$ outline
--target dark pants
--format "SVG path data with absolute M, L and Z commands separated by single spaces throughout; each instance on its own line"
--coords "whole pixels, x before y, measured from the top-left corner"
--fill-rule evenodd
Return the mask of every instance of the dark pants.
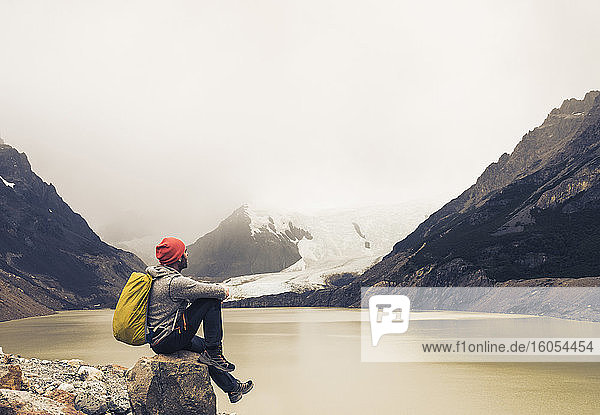
M 209 298 L 196 299 L 185 311 L 176 323 L 176 329 L 156 345 L 152 346 L 152 350 L 156 353 L 165 354 L 169 354 L 181 350 L 186 350 L 201 353 L 207 348 L 216 348 L 221 346 L 223 334 L 221 312 L 221 300 Z M 225 392 L 230 392 L 234 390 L 237 384 L 237 380 L 230 373 L 219 370 L 212 366 L 208 366 L 209 373 L 213 381 Z M 204 338 L 195 335 L 203 321 L 203 326 Z

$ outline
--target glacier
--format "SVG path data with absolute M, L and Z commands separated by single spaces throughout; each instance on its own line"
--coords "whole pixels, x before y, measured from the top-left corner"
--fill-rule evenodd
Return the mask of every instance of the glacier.
M 230 288 L 230 300 L 294 291 L 298 292 L 326 287 L 328 276 L 345 273 L 361 273 L 381 260 L 383 256 L 390 252 L 394 244 L 410 233 L 432 212 L 438 207 L 436 203 L 427 203 L 423 202 L 388 206 L 365 207 L 349 209 L 329 209 L 308 215 L 289 211 L 280 211 L 259 210 L 244 204 L 247 215 L 250 219 L 249 229 L 253 236 L 261 232 L 269 232 L 282 235 L 292 226 L 308 231 L 313 239 L 303 238 L 296 243 L 302 259 L 281 272 L 238 276 L 227 279 L 222 284 Z

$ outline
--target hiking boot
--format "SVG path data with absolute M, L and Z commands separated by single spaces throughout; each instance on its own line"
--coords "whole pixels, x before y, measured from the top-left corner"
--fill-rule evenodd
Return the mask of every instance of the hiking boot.
M 236 389 L 233 391 L 228 393 L 229 397 L 231 403 L 235 403 L 241 400 L 242 396 L 252 390 L 253 386 L 253 382 L 251 380 L 247 380 L 249 381 L 243 383 L 238 381 Z
M 225 372 L 230 372 L 235 369 L 235 365 L 232 363 L 227 361 L 223 355 L 221 349 L 213 350 L 209 350 L 207 349 L 202 352 L 198 358 L 199 363 L 200 362 L 214 367 Z

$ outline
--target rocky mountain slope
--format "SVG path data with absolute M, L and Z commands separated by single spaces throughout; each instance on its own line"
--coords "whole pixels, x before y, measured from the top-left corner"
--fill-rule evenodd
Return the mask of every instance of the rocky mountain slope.
M 591 91 L 582 100 L 570 99 L 551 112 L 542 125 L 526 134 L 510 155 L 504 154 L 484 171 L 476 183 L 425 221 L 409 236 L 395 245 L 393 251 L 362 276 L 363 283 L 368 284 L 386 281 L 392 284 L 413 285 L 480 285 L 486 281 L 499 282 L 516 279 L 531 279 L 543 277 L 579 277 L 600 275 L 600 91 Z
M 470 188 L 429 217 L 413 232 L 394 246 L 393 250 L 361 276 L 341 287 L 331 287 L 317 294 L 313 292 L 291 298 L 267 298 L 242 301 L 238 304 L 254 303 L 264 305 L 290 300 L 295 303 L 305 301 L 305 305 L 359 305 L 360 286 L 407 286 L 536 285 L 570 285 L 572 279 L 600 276 L 600 91 L 590 91 L 583 100 L 569 99 L 551 112 L 542 125 L 527 133 L 511 154 L 503 154 L 497 162 L 490 165 Z M 590 278 L 587 284 L 598 284 L 599 278 Z
M 188 273 L 204 277 L 211 277 L 218 281 L 234 276 L 274 272 L 280 271 L 292 265 L 301 259 L 298 246 L 298 242 L 304 239 L 311 240 L 312 236 L 309 232 L 296 226 L 290 221 L 276 223 L 272 216 L 255 216 L 246 204 L 236 210 L 227 218 L 220 223 L 216 229 L 200 238 L 188 247 L 189 261 Z
M 61 198 L 53 185 L 46 183 L 33 172 L 26 155 L 5 144 L 0 144 L 0 321 L 49 313 L 53 310 L 114 306 L 125 282 L 132 271 L 145 268 L 143 262 L 133 254 L 115 248 L 101 241 L 80 215 L 74 212 Z

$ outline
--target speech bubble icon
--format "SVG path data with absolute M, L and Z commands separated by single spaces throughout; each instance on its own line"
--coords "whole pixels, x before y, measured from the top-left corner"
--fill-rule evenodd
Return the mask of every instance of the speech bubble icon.
M 374 295 L 369 298 L 369 311 L 372 340 L 372 345 L 376 347 L 380 339 L 384 334 L 395 333 L 404 333 L 408 330 L 410 309 L 410 300 L 407 296 L 401 295 Z

